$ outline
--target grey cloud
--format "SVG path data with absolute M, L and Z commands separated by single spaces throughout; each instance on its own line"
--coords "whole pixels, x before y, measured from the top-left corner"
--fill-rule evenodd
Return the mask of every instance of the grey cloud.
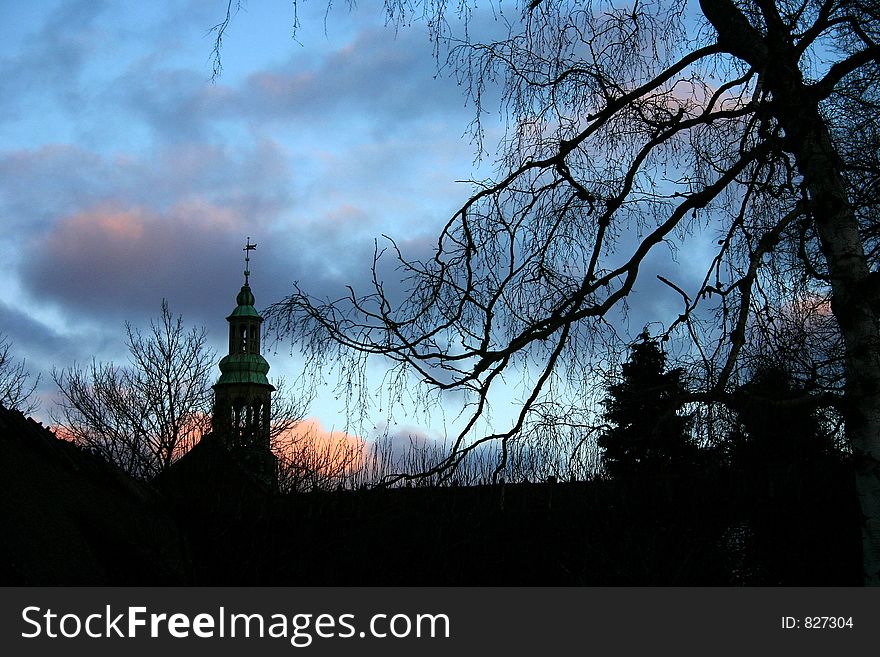
M 155 57 L 141 59 L 109 87 L 105 95 L 106 102 L 119 105 L 147 122 L 159 137 L 172 142 L 214 134 L 222 122 L 244 120 L 265 128 L 268 122 L 281 122 L 305 133 L 317 134 L 325 130 L 372 129 L 374 138 L 393 133 L 415 121 L 432 120 L 447 123 L 453 115 L 455 124 L 464 127 L 472 116 L 454 79 L 435 76 L 436 66 L 430 55 L 430 48 L 421 29 L 402 30 L 396 37 L 391 29 L 366 28 L 348 45 L 321 59 L 294 52 L 286 63 L 278 67 L 253 73 L 240 84 L 228 84 L 221 78 L 216 85 L 209 83 L 200 71 L 163 68 L 161 60 Z M 302 126 L 288 125 L 294 121 L 309 121 Z
M 234 305 L 234 298 L 242 281 L 241 243 L 247 233 L 259 244 L 251 265 L 252 283 L 259 307 L 264 307 L 285 297 L 296 279 L 318 297 L 338 297 L 352 281 L 366 280 L 373 244 L 365 239 L 315 239 L 308 230 L 276 231 L 266 224 L 211 206 L 159 213 L 136 207 L 116 207 L 104 204 L 64 218 L 49 231 L 32 238 L 23 245 L 25 255 L 20 272 L 26 290 L 37 298 L 53 301 L 77 317 L 92 315 L 118 323 L 123 320 L 142 321 L 155 315 L 162 297 L 168 299 L 174 312 L 182 313 L 187 321 L 217 327 Z
M 193 70 L 164 68 L 153 57 L 138 62 L 117 79 L 103 92 L 102 97 L 104 103 L 124 109 L 126 113 L 142 120 L 162 142 L 171 144 L 204 139 L 212 135 L 214 124 L 225 111 L 225 87 L 211 85 L 201 73 Z
M 153 158 L 105 158 L 73 147 L 47 148 L 0 158 L 0 172 L 11 172 L 0 181 L 4 201 L 1 207 L 16 229 L 24 255 L 20 275 L 29 292 L 60 304 L 73 313 L 105 313 L 118 319 L 152 316 L 164 296 L 199 321 L 215 319 L 218 307 L 224 313 L 240 280 L 239 243 L 247 233 L 263 243 L 253 269 L 261 303 L 269 304 L 289 293 L 292 281 L 299 280 L 316 296 L 338 297 L 346 284 L 367 280 L 376 231 L 373 219 L 359 206 L 327 205 L 310 221 L 288 217 L 297 200 L 291 197 L 285 160 L 270 143 L 242 153 L 192 143 L 182 148 L 167 149 Z M 401 240 L 400 246 L 410 258 L 422 254 L 412 248 L 421 237 Z M 382 269 L 391 291 L 398 285 L 393 270 Z M 329 200 L 316 199 L 316 206 Z
M 243 215 L 254 214 L 256 220 L 272 220 L 289 201 L 289 171 L 284 157 L 275 145 L 266 140 L 238 150 L 206 144 L 190 143 L 175 147 L 166 147 L 146 156 L 105 156 L 74 146 L 47 146 L 28 151 L 8 153 L 0 157 L 0 209 L 7 225 L 27 234 L 44 232 L 59 218 L 108 203 L 142 207 L 162 212 L 181 205 L 193 205 L 205 199 L 219 208 Z
M 25 246 L 27 255 L 21 270 L 24 283 L 32 295 L 58 303 L 78 317 L 90 315 L 126 319 L 154 314 L 162 297 L 169 298 L 173 306 L 197 309 L 204 306 L 222 276 L 220 253 L 224 244 L 232 239 L 231 231 L 218 226 L 211 230 L 201 221 L 181 216 L 154 214 L 138 209 L 103 206 L 70 216 L 58 222 L 49 233 L 32 240 Z
M 383 422 L 378 425 L 371 433 L 368 438 L 368 447 L 373 457 L 387 460 L 386 467 L 399 467 L 407 465 L 406 461 L 412 458 L 419 452 L 436 457 L 444 453 L 447 446 L 430 436 L 427 430 L 413 425 L 396 425 L 390 426 Z
M 5 111 L 21 111 L 23 103 L 35 89 L 41 89 L 68 102 L 75 102 L 81 98 L 79 81 L 83 66 L 90 52 L 94 50 L 97 40 L 96 20 L 107 4 L 99 0 L 80 0 L 75 2 L 65 2 L 49 13 L 47 22 L 35 33 L 25 37 L 23 49 L 16 57 L 0 59 L 0 102 Z
M 95 171 L 104 174 L 104 179 L 90 181 L 98 188 L 81 199 L 71 198 L 68 211 L 48 221 L 37 222 L 20 239 L 24 255 L 20 273 L 23 285 L 32 294 L 59 304 L 72 315 L 101 314 L 117 319 L 137 319 L 154 315 L 162 298 L 168 298 L 175 310 L 198 321 L 215 318 L 219 307 L 224 312 L 240 283 L 239 244 L 247 233 L 262 233 L 289 202 L 285 186 L 286 170 L 267 163 L 270 154 L 258 148 L 252 156 L 229 162 L 220 151 L 211 157 L 167 157 L 167 168 L 137 161 L 119 168 L 108 162 L 99 163 Z M 48 178 L 29 192 L 36 196 L 42 191 L 51 195 L 56 180 Z M 26 198 L 18 202 L 26 211 Z
M 436 64 L 431 58 L 429 46 L 421 29 L 404 29 L 395 36 L 393 30 L 372 28 L 360 32 L 351 44 L 334 52 L 313 68 L 303 66 L 302 58 L 294 57 L 284 66 L 276 70 L 259 72 L 250 76 L 242 92 L 241 107 L 248 112 L 266 117 L 299 116 L 321 119 L 328 112 L 340 112 L 354 120 L 383 120 L 393 127 L 395 122 L 406 123 L 429 115 L 434 116 L 466 111 L 460 91 L 453 79 L 434 76 Z
M 27 307 L 24 299 L 19 299 L 16 307 L 0 301 L 0 333 L 8 339 L 13 357 L 25 360 L 25 368 L 29 375 L 29 382 L 35 382 L 39 379 L 36 394 L 41 401 L 41 406 L 44 411 L 51 406 L 47 403 L 55 393 L 55 387 L 50 376 L 53 368 L 61 369 L 71 364 L 73 360 L 88 360 L 98 345 L 103 345 L 103 340 L 97 335 L 65 335 L 59 330 L 63 327 L 55 327 L 34 319 L 27 314 Z M 46 419 L 45 413 L 37 413 L 37 416 Z
M 5 226 L 18 233 L 43 230 L 59 216 L 75 208 L 94 203 L 106 195 L 109 179 L 106 175 L 108 167 L 99 155 L 72 146 L 62 145 L 51 145 L 25 151 L 7 152 L 0 156 L 0 209 Z
M 19 357 L 25 357 L 30 360 L 35 357 L 45 360 L 52 360 L 70 352 L 76 341 L 61 334 L 56 328 L 34 319 L 25 312 L 27 309 L 23 299 L 18 299 L 18 306 L 13 306 L 0 300 L 0 332 L 7 337 L 14 346 L 14 350 Z

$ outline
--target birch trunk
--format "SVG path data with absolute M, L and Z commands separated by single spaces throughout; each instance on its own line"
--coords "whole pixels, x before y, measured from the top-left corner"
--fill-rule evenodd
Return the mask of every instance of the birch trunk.
M 857 218 L 847 194 L 847 184 L 841 170 L 840 160 L 821 112 L 816 87 L 805 83 L 791 36 L 772 13 L 772 3 L 765 3 L 766 26 L 756 30 L 730 0 L 699 0 L 703 11 L 718 33 L 718 43 L 732 55 L 744 60 L 761 72 L 766 87 L 772 94 L 772 113 L 785 132 L 785 150 L 794 156 L 806 190 L 832 289 L 832 310 L 839 325 L 845 346 L 846 399 L 845 410 L 846 432 L 856 457 L 856 488 L 863 517 L 863 560 L 865 585 L 880 585 L 880 325 L 878 315 L 880 296 L 865 255 Z

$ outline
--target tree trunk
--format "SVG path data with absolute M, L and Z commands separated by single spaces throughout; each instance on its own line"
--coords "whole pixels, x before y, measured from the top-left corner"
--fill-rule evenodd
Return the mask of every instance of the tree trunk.
M 876 293 L 869 284 L 869 271 L 855 215 L 847 200 L 845 183 L 833 158 L 835 154 L 828 132 L 816 108 L 809 108 L 813 124 L 792 148 L 811 198 L 815 204 L 814 219 L 830 278 L 833 296 L 831 306 L 840 328 L 845 346 L 846 395 L 845 416 L 847 436 L 853 448 L 856 459 L 856 488 L 863 515 L 863 552 L 865 584 L 880 585 L 880 333 L 878 326 Z
M 833 312 L 839 325 L 845 346 L 846 401 L 845 410 L 846 432 L 856 458 L 856 488 L 863 517 L 863 557 L 865 585 L 880 585 L 880 324 L 877 311 L 880 306 L 880 296 L 870 280 L 871 275 L 865 255 L 857 218 L 848 197 L 846 181 L 841 171 L 840 160 L 819 107 L 819 99 L 813 89 L 804 82 L 790 34 L 775 33 L 772 24 L 767 33 L 753 28 L 730 0 L 701 0 L 701 8 L 718 32 L 718 42 L 733 55 L 746 61 L 762 73 L 766 89 L 772 93 L 771 110 L 785 132 L 785 150 L 794 156 L 811 204 L 811 211 L 830 278 Z

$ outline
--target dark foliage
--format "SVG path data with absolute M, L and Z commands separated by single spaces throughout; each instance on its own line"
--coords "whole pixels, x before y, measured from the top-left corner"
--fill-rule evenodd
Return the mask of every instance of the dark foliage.
M 0 416 L 0 490 L 0 584 L 83 585 L 168 584 L 233 585 L 857 585 L 861 580 L 858 506 L 855 501 L 851 464 L 839 460 L 834 467 L 813 467 L 806 475 L 785 468 L 760 473 L 712 468 L 607 481 L 530 483 L 467 487 L 386 488 L 275 494 L 241 469 L 235 458 L 215 442 L 203 441 L 148 486 L 17 414 L 1 411 Z
M 603 459 L 606 472 L 614 478 L 681 468 L 694 461 L 696 449 L 689 439 L 689 430 L 693 418 L 680 412 L 686 390 L 682 381 L 683 369 L 666 370 L 666 355 L 647 333 L 642 333 L 639 341 L 632 346 L 629 361 L 622 366 L 622 381 L 609 387 L 609 395 L 603 402 L 605 409 L 604 417 L 610 426 L 599 438 L 598 444 L 604 450 Z
M 840 468 L 822 473 L 814 485 L 781 474 L 772 487 L 759 488 L 725 471 L 586 482 L 384 489 L 288 494 L 242 504 L 244 498 L 226 497 L 218 490 L 181 489 L 174 496 L 176 513 L 197 558 L 193 581 L 200 585 L 537 585 L 857 585 L 860 581 L 859 527 L 850 469 Z M 790 507 L 790 495 L 779 495 L 786 490 L 799 497 L 798 506 Z
M 767 366 L 759 369 L 750 380 L 735 392 L 733 407 L 739 419 L 739 426 L 732 434 L 729 448 L 732 465 L 741 470 L 759 471 L 768 467 L 799 467 L 805 464 L 841 458 L 828 430 L 819 417 L 816 399 L 807 389 L 797 383 L 783 367 Z
M 835 549 L 828 533 L 858 526 L 860 519 L 853 501 L 842 502 L 847 494 L 855 497 L 855 490 L 839 478 L 841 473 L 853 471 L 850 459 L 834 442 L 828 419 L 822 416 L 816 395 L 794 379 L 784 366 L 770 363 L 760 366 L 747 383 L 737 389 L 732 405 L 740 422 L 728 440 L 730 475 L 738 484 L 735 494 L 740 503 L 741 526 L 728 537 L 740 546 L 743 555 L 738 569 L 745 581 L 755 584 L 774 585 L 796 582 L 800 572 L 821 560 L 830 560 Z M 822 517 L 830 519 L 837 513 L 850 520 L 840 524 L 823 522 Z

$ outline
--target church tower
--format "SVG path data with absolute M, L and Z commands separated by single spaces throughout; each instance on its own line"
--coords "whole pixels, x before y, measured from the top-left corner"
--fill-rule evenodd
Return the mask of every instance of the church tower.
M 270 448 L 271 393 L 276 389 L 269 382 L 266 375 L 270 367 L 260 350 L 262 318 L 254 307 L 255 299 L 249 284 L 249 252 L 257 247 L 248 238 L 245 249 L 244 283 L 237 296 L 237 306 L 227 318 L 229 325 L 229 353 L 220 360 L 221 377 L 213 387 L 214 397 L 212 424 L 213 433 L 249 472 L 274 489 L 277 480 L 276 459 Z

